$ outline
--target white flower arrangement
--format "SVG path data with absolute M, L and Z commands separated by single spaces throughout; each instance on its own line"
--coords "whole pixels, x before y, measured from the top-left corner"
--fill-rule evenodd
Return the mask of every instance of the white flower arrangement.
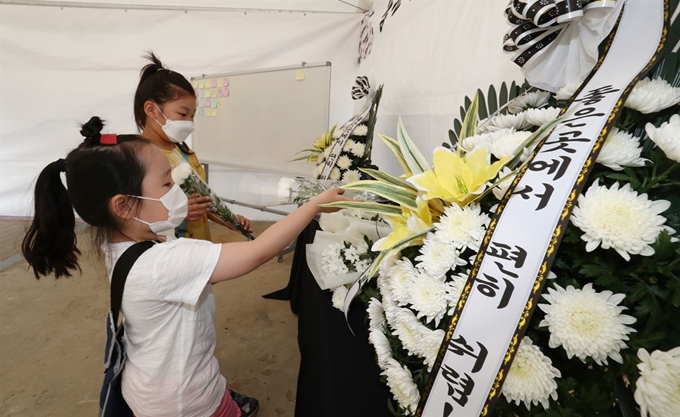
M 564 232 L 539 307 L 529 322 L 501 391 L 505 399 L 496 403 L 492 416 L 574 415 L 573 403 L 586 410 L 613 408 L 622 401 L 621 387 L 615 387 L 611 381 L 627 381 L 644 417 L 680 415 L 680 395 L 676 389 L 680 379 L 680 351 L 668 342 L 678 340 L 680 286 L 676 281 L 680 245 L 674 231 L 680 226 L 677 204 L 680 187 L 677 170 L 680 159 L 680 115 L 672 114 L 680 99 L 676 78 L 673 86 L 662 80 L 641 80 L 613 123 L 596 160 L 589 160 L 591 173 L 579 179 L 582 188 L 567 224 L 560 224 Z M 531 134 L 549 129 L 582 82 L 561 88 L 555 97 L 539 91 L 521 96 L 506 106 L 501 94 L 479 106 L 479 115 L 473 115 L 467 102 L 449 135 L 451 141 L 436 149 L 431 163 L 423 157 L 400 125 L 398 140 L 384 138 L 404 169 L 404 175 L 390 178 L 381 172 L 374 180 L 401 188 L 399 198 L 384 197 L 401 210 L 401 214 L 381 208 L 372 212 L 385 214 L 393 232 L 377 241 L 373 250 L 384 250 L 385 259 L 377 268 L 377 279 L 368 283 L 370 302 L 362 293 L 358 297 L 369 306 L 370 339 L 381 369 L 395 372 L 407 370 L 419 394 L 423 393 L 441 342 L 437 333 L 454 313 L 492 219 L 499 205 L 487 195 L 502 200 L 540 138 L 522 149 Z M 404 386 L 391 379 L 387 383 L 392 393 L 391 409 L 395 416 L 411 415 L 416 403 Z M 515 85 L 507 90 L 511 99 L 528 87 Z M 674 73 L 674 59 L 664 64 L 664 73 Z M 356 144 L 348 142 L 344 150 L 353 154 Z M 639 365 L 630 347 L 639 348 Z M 400 202 L 413 193 L 413 202 Z M 549 412 L 531 409 L 538 404 Z M 585 394 L 597 388 L 598 396 Z

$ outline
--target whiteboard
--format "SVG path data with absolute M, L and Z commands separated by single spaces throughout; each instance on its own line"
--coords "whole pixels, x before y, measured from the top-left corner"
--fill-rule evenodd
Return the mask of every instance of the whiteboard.
M 248 169 L 309 176 L 313 169 L 303 161 L 290 162 L 298 151 L 310 148 L 315 139 L 328 131 L 329 123 L 331 64 L 327 62 L 322 64 L 311 64 L 234 73 L 207 75 L 191 78 L 192 83 L 196 89 L 198 103 L 192 145 L 202 161 Z

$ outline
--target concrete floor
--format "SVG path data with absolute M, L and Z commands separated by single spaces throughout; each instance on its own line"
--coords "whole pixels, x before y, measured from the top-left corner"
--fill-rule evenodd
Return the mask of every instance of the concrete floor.
M 82 275 L 56 281 L 52 277 L 36 281 L 23 260 L 16 257 L 26 223 L 21 221 L 1 219 L 0 226 L 4 240 L 0 246 L 0 416 L 13 417 L 52 416 L 56 417 L 95 416 L 98 410 L 98 397 L 103 375 L 103 354 L 105 339 L 105 315 L 109 307 L 109 288 L 103 266 L 92 254 L 89 233 L 79 234 L 79 245 L 84 255 L 81 260 Z M 297 343 L 297 317 L 291 313 L 288 302 L 262 299 L 261 295 L 283 288 L 288 280 L 292 255 L 288 254 L 280 265 L 275 259 L 245 277 L 216 285 L 214 291 L 217 304 L 217 319 L 218 341 L 215 353 L 231 388 L 260 400 L 261 406 L 260 417 L 293 416 L 299 359 Z M 213 224 L 213 240 L 221 242 L 241 239 L 238 235 Z M 254 223 L 256 235 L 265 229 L 270 223 Z

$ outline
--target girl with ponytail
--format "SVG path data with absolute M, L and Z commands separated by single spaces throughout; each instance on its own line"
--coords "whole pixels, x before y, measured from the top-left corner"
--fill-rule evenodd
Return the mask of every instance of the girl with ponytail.
M 181 239 L 155 244 L 140 256 L 130 270 L 125 283 L 121 310 L 124 316 L 127 359 L 123 368 L 122 389 L 124 398 L 137 417 L 180 416 L 252 417 L 257 410 L 257 402 L 248 403 L 249 410 L 245 411 L 235 402 L 213 354 L 216 346 L 215 303 L 210 285 L 244 275 L 271 259 L 292 241 L 318 213 L 334 211 L 323 207 L 327 203 L 346 200 L 339 189 L 326 191 L 268 229 L 254 241 L 219 244 L 193 239 Z M 79 269 L 74 210 L 87 223 L 93 227 L 104 251 L 109 280 L 120 256 L 136 242 L 158 240 L 158 233 L 175 228 L 186 217 L 188 201 L 186 196 L 172 180 L 170 164 L 164 152 L 149 141 L 134 135 L 101 134 L 103 122 L 94 116 L 82 129 L 84 141 L 65 158 L 51 163 L 42 170 L 35 186 L 35 217 L 22 243 L 22 251 L 37 278 L 53 274 L 57 278 L 70 276 Z M 61 173 L 66 177 L 66 187 L 62 182 Z
M 195 153 L 184 142 L 193 131 L 193 121 L 196 110 L 196 95 L 192 85 L 183 75 L 164 67 L 162 63 L 152 52 L 145 57 L 151 62 L 142 69 L 139 83 L 134 97 L 134 112 L 136 123 L 142 137 L 160 147 L 166 154 L 173 168 L 184 162 L 188 162 L 205 181 L 206 177 L 204 170 Z M 211 240 L 208 219 L 227 227 L 233 227 L 208 212 L 209 205 L 207 197 L 195 197 L 189 199 L 189 210 L 186 220 L 176 230 L 177 237 L 187 237 L 207 240 Z M 237 215 L 245 228 L 251 231 L 249 220 L 242 216 Z

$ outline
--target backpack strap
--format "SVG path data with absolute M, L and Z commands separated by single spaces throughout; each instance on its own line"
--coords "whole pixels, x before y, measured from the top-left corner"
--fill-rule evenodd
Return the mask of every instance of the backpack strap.
M 111 311 L 113 315 L 113 324 L 117 329 L 118 325 L 118 318 L 122 303 L 123 293 L 127 277 L 132 267 L 139 257 L 156 243 L 156 241 L 144 241 L 136 243 L 126 250 L 117 261 L 112 274 L 110 297 L 111 299 Z

